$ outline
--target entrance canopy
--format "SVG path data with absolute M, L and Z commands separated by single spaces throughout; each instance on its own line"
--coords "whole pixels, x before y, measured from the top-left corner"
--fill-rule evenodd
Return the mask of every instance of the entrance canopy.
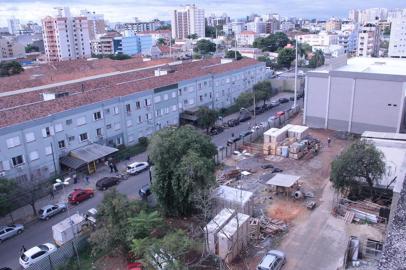
M 293 186 L 300 178 L 300 176 L 277 173 L 276 175 L 266 182 L 266 184 L 278 187 L 282 187 L 289 188 Z

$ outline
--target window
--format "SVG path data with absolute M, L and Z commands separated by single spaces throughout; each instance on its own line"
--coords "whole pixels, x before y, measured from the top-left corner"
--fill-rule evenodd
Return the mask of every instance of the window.
M 185 106 L 186 105 L 188 104 L 188 100 L 186 98 L 184 101 Z
M 63 140 L 59 141 L 58 142 L 58 147 L 61 149 L 65 148 L 65 141 Z
M 119 109 L 116 105 L 116 107 L 114 107 L 114 114 L 118 114 L 119 113 Z
M 201 103 L 203 100 L 203 96 L 201 95 L 199 97 Z
M 93 117 L 95 121 L 102 119 L 102 115 L 100 111 L 96 111 L 98 112 L 93 113 Z
M 195 104 L 194 103 L 194 99 L 192 98 L 188 100 L 190 101 L 188 103 L 191 105 Z
M 146 115 L 146 119 L 149 120 L 153 119 L 152 118 L 152 114 L 148 113 Z
M 128 119 L 130 120 L 127 120 L 127 127 L 131 127 L 132 125 L 132 120 Z
M 164 94 L 164 98 L 162 99 L 167 100 L 168 100 L 169 97 L 168 94 Z
M 87 140 L 88 138 L 88 137 L 87 133 L 84 133 L 80 134 L 80 139 L 82 142 Z
M 138 117 L 138 123 L 142 123 L 142 116 L 140 114 Z
M 144 100 L 145 104 L 145 106 L 150 106 L 151 104 L 151 99 L 147 98 L 149 99 L 146 99 Z
M 63 131 L 63 127 L 62 123 L 57 123 L 56 125 L 55 123 L 54 129 L 55 127 L 55 132 L 59 132 Z
M 114 130 L 119 130 L 121 126 L 120 123 L 115 123 L 114 126 Z
M 25 134 L 25 138 L 27 143 L 30 142 L 34 141 L 35 139 L 35 134 L 32 132 L 27 133 Z
M 30 153 L 29 156 L 31 161 L 33 161 L 39 159 L 39 155 L 37 151 L 34 151 Z
M 130 113 L 131 111 L 131 105 L 130 104 L 126 104 L 126 109 L 127 113 Z
M 141 109 L 141 105 L 139 101 L 136 101 L 136 109 Z
M 161 101 L 161 97 L 159 96 L 155 96 L 154 98 L 154 102 L 157 103 Z
M 98 137 L 102 136 L 102 129 L 101 128 L 97 128 L 96 130 L 96 134 Z
M 46 148 L 45 146 L 45 154 L 47 155 L 51 155 L 53 151 L 52 152 L 52 147 L 51 146 L 47 146 Z
M 172 93 L 172 98 L 176 98 L 176 91 L 175 91 L 173 92 Z M 181 90 L 180 88 L 179 90 Z
M 86 118 L 83 116 L 77 119 L 77 126 L 81 126 L 85 124 L 86 124 Z
M 15 167 L 23 164 L 24 163 L 24 159 L 22 155 L 18 155 L 20 156 L 13 157 L 12 160 L 13 167 Z
M 15 147 L 19 145 L 20 145 L 20 141 L 19 136 L 15 136 L 17 137 L 10 138 L 6 140 L 7 147 L 10 148 Z
M 107 129 L 111 129 L 112 125 L 111 124 L 107 124 L 106 127 Z
M 46 127 L 42 129 L 42 134 L 44 138 L 49 137 L 54 134 L 54 131 L 52 127 Z
M 75 137 L 73 136 L 69 136 L 68 139 L 69 143 L 70 142 L 74 141 Z
M 178 89 L 179 96 L 183 95 L 182 94 L 182 89 Z

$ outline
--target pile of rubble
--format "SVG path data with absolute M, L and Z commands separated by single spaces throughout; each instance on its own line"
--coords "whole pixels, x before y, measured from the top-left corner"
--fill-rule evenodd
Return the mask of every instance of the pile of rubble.
M 271 219 L 265 216 L 266 215 L 262 215 L 258 218 L 251 218 L 250 221 L 249 226 L 250 232 L 250 238 L 254 240 L 263 239 L 270 235 L 274 235 L 287 231 L 288 227 L 286 223 L 278 219 Z

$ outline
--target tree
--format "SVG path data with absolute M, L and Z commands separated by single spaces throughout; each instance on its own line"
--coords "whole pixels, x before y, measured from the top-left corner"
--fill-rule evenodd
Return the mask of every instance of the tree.
M 273 96 L 274 94 L 272 90 L 271 82 L 269 80 L 265 80 L 260 82 L 259 82 L 254 85 L 253 88 L 256 100 L 257 101 L 261 101 L 261 99 L 264 103 L 265 105 L 266 100 L 267 100 Z
M 197 113 L 198 119 L 198 125 L 201 127 L 206 129 L 206 133 L 208 134 L 211 127 L 215 125 L 216 122 L 218 117 L 218 113 L 217 111 L 204 106 L 202 107 L 200 107 Z
M 264 51 L 276 52 L 278 50 L 285 47 L 288 43 L 289 39 L 285 33 L 281 32 L 276 32 L 278 33 L 268 35 L 267 37 L 260 37 L 254 40 L 253 47 L 261 49 Z
M 149 212 L 144 211 L 146 210 L 141 210 L 137 215 L 128 219 L 127 232 L 127 242 L 132 243 L 134 239 L 143 239 L 150 236 L 151 232 L 158 230 L 163 227 L 164 223 L 163 219 L 157 211 Z
M 316 50 L 313 55 L 311 59 L 309 61 L 309 67 L 312 68 L 316 68 L 320 66 L 324 65 L 325 60 L 324 53 L 320 50 Z
M 124 60 L 131 59 L 131 56 L 126 54 L 113 54 L 115 55 L 110 55 L 109 58 L 113 60 Z
M 33 44 L 28 44 L 25 48 L 25 52 L 28 53 L 35 52 L 39 52 L 39 47 L 37 46 L 31 45 Z
M 237 55 L 237 60 L 243 59 L 242 58 L 242 56 L 240 52 L 238 51 L 236 52 L 232 50 L 230 50 L 225 54 L 225 58 L 228 58 L 235 59 L 236 55 Z
M 284 67 L 289 69 L 291 66 L 293 60 L 295 60 L 295 50 L 290 48 L 282 48 L 284 49 L 280 49 L 278 52 L 277 62 L 279 66 Z
M 5 76 L 9 76 L 13 75 L 18 74 L 24 71 L 24 70 L 20 63 L 16 61 L 9 61 L 7 62 L 0 62 L 0 77 Z
M 164 38 L 161 38 L 157 39 L 157 45 L 166 45 L 166 40 Z
M 354 143 L 344 152 L 339 155 L 332 163 L 330 178 L 330 180 L 336 190 L 344 194 L 350 192 L 356 192 L 362 184 L 366 183 L 369 186 L 371 199 L 374 197 L 374 186 L 385 173 L 385 162 L 383 161 L 384 157 L 383 153 L 380 151 L 372 144 L 362 140 Z
M 216 51 L 216 44 L 210 41 L 205 39 L 200 39 L 202 40 L 197 41 L 196 46 L 194 49 L 194 51 L 203 55 L 205 55 Z
M 184 126 L 179 128 L 169 128 L 158 131 L 151 139 L 148 150 L 151 159 L 155 165 L 154 168 L 155 174 L 152 185 L 152 189 L 156 196 L 158 203 L 166 215 L 179 216 L 185 216 L 191 214 L 195 209 L 193 202 L 193 196 L 198 190 L 210 188 L 215 182 L 214 173 L 214 164 L 213 157 L 216 153 L 216 146 L 211 142 L 209 137 L 202 134 L 190 126 Z
M 235 105 L 239 108 L 246 108 L 252 105 L 253 103 L 253 96 L 251 92 L 242 92 L 238 97 L 235 102 Z
M 195 33 L 196 34 L 191 34 L 186 37 L 189 39 L 197 39 L 198 37 L 199 36 Z
M 267 67 L 271 67 L 273 62 L 272 61 L 269 57 L 265 56 L 259 56 L 257 59 L 258 61 L 265 62 Z
M 205 28 L 205 37 L 216 38 L 216 28 L 211 26 L 206 25 Z
M 6 179 L 0 178 L 0 217 L 2 217 L 8 214 L 12 209 L 12 205 L 13 205 L 12 200 L 13 194 L 14 196 L 16 189 L 17 191 L 17 186 L 14 181 L 13 181 Z

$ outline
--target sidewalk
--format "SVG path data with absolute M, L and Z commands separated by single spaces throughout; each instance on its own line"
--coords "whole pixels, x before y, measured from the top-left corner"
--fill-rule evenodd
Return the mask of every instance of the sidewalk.
M 110 173 L 110 168 L 102 163 L 100 163 L 95 173 L 89 176 L 89 184 L 86 183 L 83 177 L 80 177 L 79 182 L 74 185 L 72 179 L 70 185 L 66 186 L 64 190 L 55 191 L 53 200 L 50 195 L 37 200 L 36 205 L 37 212 L 41 208 L 49 204 L 54 204 L 60 202 L 67 202 L 67 198 L 68 194 L 72 192 L 76 188 L 91 188 L 95 189 L 96 182 L 100 179 L 104 177 L 111 176 L 115 176 L 117 173 Z M 13 219 L 12 221 L 9 214 L 1 218 L 0 219 L 0 224 L 5 224 L 16 223 L 25 224 L 35 222 L 37 219 L 36 215 L 33 215 L 33 211 L 31 205 L 27 205 L 12 212 Z M 122 161 L 116 164 L 119 171 L 124 172 L 128 164 L 136 160 L 139 161 L 146 161 L 146 152 L 145 152 L 133 157 L 129 160 Z

